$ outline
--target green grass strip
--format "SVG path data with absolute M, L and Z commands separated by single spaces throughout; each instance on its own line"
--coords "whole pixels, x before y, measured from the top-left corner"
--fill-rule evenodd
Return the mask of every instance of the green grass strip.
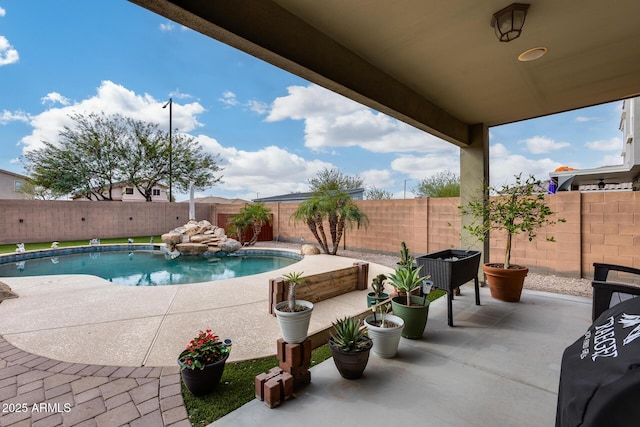
M 25 251 L 51 249 L 52 242 L 42 242 L 40 243 L 25 243 Z M 74 241 L 59 242 L 58 248 L 76 246 L 80 246 L 89 245 L 89 240 L 78 240 Z M 112 239 L 100 239 L 101 244 L 128 244 L 128 238 L 114 238 Z M 0 246 L 0 254 L 13 253 L 16 249 L 16 244 L 5 244 Z M 132 238 L 135 243 L 150 243 L 151 236 L 140 236 Z M 162 243 L 160 236 L 153 236 L 156 244 Z

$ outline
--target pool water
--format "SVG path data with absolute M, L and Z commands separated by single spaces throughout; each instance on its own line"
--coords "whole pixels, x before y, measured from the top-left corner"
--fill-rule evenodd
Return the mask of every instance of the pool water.
M 282 268 L 297 262 L 295 258 L 273 255 L 234 255 L 221 257 L 185 256 L 169 259 L 160 251 L 127 251 L 82 253 L 31 259 L 3 264 L 0 264 L 0 277 L 18 277 L 69 274 L 85 274 L 98 276 L 117 284 L 135 286 L 154 286 L 205 282 L 251 275 Z

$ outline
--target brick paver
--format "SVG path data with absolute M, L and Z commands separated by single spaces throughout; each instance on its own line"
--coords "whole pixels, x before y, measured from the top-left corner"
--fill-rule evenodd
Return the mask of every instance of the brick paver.
M 161 367 L 163 368 L 103 366 L 80 364 L 57 361 L 25 352 L 13 346 L 0 336 L 0 427 L 43 426 L 49 427 L 118 426 L 153 427 L 162 426 L 191 427 L 181 394 L 179 367 Z

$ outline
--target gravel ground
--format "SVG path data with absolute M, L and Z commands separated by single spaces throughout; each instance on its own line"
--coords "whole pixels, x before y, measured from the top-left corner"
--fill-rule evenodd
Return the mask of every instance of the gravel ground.
M 529 272 L 525 280 L 524 288 L 526 289 L 557 293 L 569 295 L 591 297 L 592 293 L 591 281 L 586 279 L 539 274 Z M 387 266 L 394 269 L 400 255 L 394 255 L 371 253 L 339 249 L 338 255 L 362 260 Z M 277 242 L 258 242 L 255 246 L 262 247 L 279 247 L 289 249 L 299 250 L 301 246 L 299 243 Z

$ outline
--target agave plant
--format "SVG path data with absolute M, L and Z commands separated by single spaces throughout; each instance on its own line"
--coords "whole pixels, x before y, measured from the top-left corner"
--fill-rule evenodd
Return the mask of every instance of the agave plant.
M 397 290 L 406 292 L 407 301 L 407 305 L 410 305 L 411 292 L 420 286 L 423 280 L 428 279 L 429 276 L 423 278 L 420 275 L 421 266 L 413 268 L 403 266 L 396 269 L 394 273 L 390 274 L 388 277 L 391 283 Z
M 361 321 L 354 318 L 347 317 L 338 320 L 332 324 L 334 328 L 330 338 L 334 345 L 344 351 L 352 352 L 361 350 L 366 348 L 370 339 L 368 337 L 366 333 L 366 329 L 362 328 Z
M 298 284 L 302 284 L 304 281 L 302 278 L 303 272 L 291 272 L 283 275 L 284 278 L 289 285 L 288 298 L 288 307 L 290 312 L 302 311 L 307 308 L 300 306 L 296 303 L 296 288 Z

